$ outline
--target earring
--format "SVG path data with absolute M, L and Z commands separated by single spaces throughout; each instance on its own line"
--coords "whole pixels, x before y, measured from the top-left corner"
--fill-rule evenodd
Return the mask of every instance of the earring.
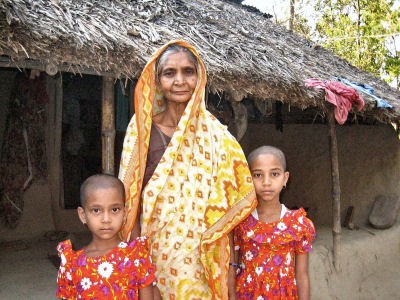
M 287 184 L 283 185 L 283 189 L 286 189 L 286 185 Z

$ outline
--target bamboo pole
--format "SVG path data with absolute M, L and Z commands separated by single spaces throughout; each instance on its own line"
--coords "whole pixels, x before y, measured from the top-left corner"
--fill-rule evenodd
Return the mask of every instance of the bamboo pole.
M 104 75 L 102 83 L 102 173 L 113 175 L 115 175 L 114 164 L 114 158 L 115 136 L 116 133 L 115 128 L 115 121 L 114 86 L 114 79 L 110 77 L 105 77 Z
M 341 260 L 341 229 L 340 206 L 340 196 L 341 192 L 340 187 L 339 173 L 338 154 L 338 150 L 336 130 L 335 126 L 334 109 L 329 106 L 327 115 L 329 132 L 330 148 L 331 163 L 332 181 L 332 195 L 333 199 L 332 204 L 333 227 L 332 225 L 333 243 L 333 263 L 335 268 L 338 273 L 341 269 L 340 258 Z

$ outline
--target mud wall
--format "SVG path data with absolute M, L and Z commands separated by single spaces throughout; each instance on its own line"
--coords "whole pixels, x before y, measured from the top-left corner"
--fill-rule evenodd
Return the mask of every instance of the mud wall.
M 287 187 L 282 196 L 282 201 L 289 207 L 306 207 L 310 218 L 314 221 L 317 226 L 331 226 L 332 218 L 331 171 L 331 160 L 329 150 L 328 130 L 326 125 L 294 125 L 284 124 L 282 132 L 276 130 L 274 124 L 249 124 L 246 134 L 240 142 L 246 155 L 256 147 L 267 144 L 279 147 L 286 153 L 289 169 L 291 176 Z M 337 133 L 341 190 L 341 210 L 343 219 L 348 206 L 352 204 L 355 208 L 355 222 L 361 225 L 367 224 L 369 214 L 373 201 L 377 195 L 400 195 L 399 175 L 400 171 L 400 143 L 394 130 L 388 125 L 353 125 L 351 126 L 337 126 Z M 14 229 L 5 228 L 0 223 L 0 239 L 9 240 L 40 235 L 49 230 L 63 230 L 73 232 L 86 230 L 79 222 L 75 209 L 63 209 L 62 186 L 54 187 L 56 180 L 49 180 L 35 181 L 24 194 L 25 204 L 24 214 L 18 227 Z M 3 68 L 0 73 L 0 80 L 2 91 L 0 98 L 1 113 L 0 132 L 1 138 L 4 128 L 4 121 L 6 114 L 7 97 L 15 72 Z M 50 179 L 60 175 L 60 167 L 51 164 L 57 161 L 57 157 L 49 160 Z M 48 132 L 54 131 L 54 123 L 47 128 Z

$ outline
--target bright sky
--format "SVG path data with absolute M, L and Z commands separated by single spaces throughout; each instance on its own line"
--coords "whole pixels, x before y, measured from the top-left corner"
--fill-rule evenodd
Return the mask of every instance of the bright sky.
M 288 21 L 289 17 L 290 0 L 246 0 L 241 3 L 252 6 L 253 6 L 259 9 L 260 11 L 271 14 L 275 20 L 281 21 Z M 314 11 L 312 7 L 313 1 L 295 1 L 295 5 L 301 2 L 307 2 L 310 4 L 304 6 L 301 13 L 308 21 L 309 25 L 314 28 L 315 21 L 318 17 Z M 394 0 L 394 8 L 400 7 L 400 0 Z M 294 8 L 298 10 L 298 7 Z M 297 10 L 296 13 L 300 13 Z
M 282 11 L 284 8 L 287 12 L 288 10 L 289 2 L 291 0 L 246 0 L 241 3 L 248 5 L 253 6 L 257 8 L 261 11 L 267 13 L 269 13 L 275 17 L 275 14 L 277 14 L 279 19 L 280 15 L 283 15 Z
M 289 13 L 290 0 L 245 0 L 242 4 L 250 5 L 255 7 L 259 9 L 261 11 L 267 13 L 269 13 L 275 17 L 276 17 L 277 15 L 278 19 L 282 19 L 283 17 L 288 15 Z M 400 6 L 400 0 L 396 0 L 394 5 L 394 9 Z M 297 2 L 296 0 L 295 3 Z
M 256 7 L 260 9 L 261 11 L 266 12 L 271 11 L 271 8 L 279 6 L 282 6 L 286 1 L 288 5 L 290 0 L 246 0 L 241 4 L 251 5 Z
M 281 22 L 288 21 L 290 2 L 290 0 L 246 0 L 241 3 L 252 6 L 257 8 L 261 11 L 273 15 L 273 18 Z M 312 8 L 306 6 L 303 10 L 302 14 L 308 21 L 310 26 L 313 27 L 313 23 L 318 18 Z M 400 0 L 396 0 L 394 3 L 394 9 L 399 8 L 400 6 Z M 396 39 L 396 44 L 400 44 L 400 38 L 398 34 L 395 39 Z M 389 45 L 388 47 L 393 50 L 393 46 Z M 395 82 L 393 82 L 393 86 L 395 86 Z M 281 25 L 287 25 L 287 22 L 284 24 Z
M 287 21 L 289 17 L 290 0 L 246 0 L 241 3 L 243 4 L 253 6 L 259 9 L 260 11 L 271 14 L 275 20 L 282 21 Z M 303 14 L 307 19 L 311 20 L 315 19 L 309 15 L 314 11 L 308 8 L 308 11 L 304 11 Z

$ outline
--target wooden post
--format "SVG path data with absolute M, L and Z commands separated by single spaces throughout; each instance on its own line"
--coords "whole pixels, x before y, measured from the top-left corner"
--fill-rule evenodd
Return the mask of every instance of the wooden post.
M 332 183 L 332 194 L 333 200 L 332 205 L 333 227 L 332 225 L 333 243 L 333 264 L 337 272 L 341 270 L 340 260 L 341 254 L 341 228 L 340 205 L 340 193 L 341 195 L 340 186 L 339 174 L 338 153 L 338 149 L 334 115 L 334 111 L 332 107 L 329 107 L 327 112 L 328 126 L 329 130 L 330 150 L 331 161 Z
M 102 87 L 102 173 L 113 175 L 115 175 L 114 165 L 114 161 L 115 133 L 115 114 L 114 83 L 114 79 L 110 77 L 103 76 Z

